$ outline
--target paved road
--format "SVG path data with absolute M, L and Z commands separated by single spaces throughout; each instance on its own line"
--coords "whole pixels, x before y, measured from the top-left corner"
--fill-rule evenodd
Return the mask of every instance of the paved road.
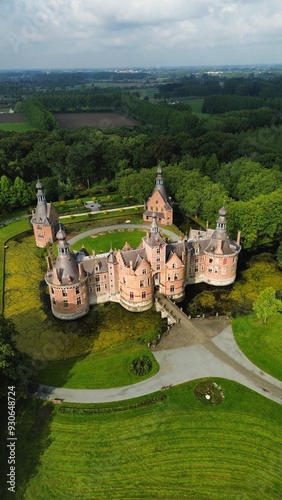
M 131 385 L 117 388 L 101 390 L 83 390 L 60 388 L 56 388 L 40 385 L 35 395 L 40 398 L 49 400 L 59 398 L 69 402 L 84 403 L 98 403 L 130 399 L 156 392 L 164 386 L 180 384 L 192 380 L 205 377 L 217 377 L 230 379 L 240 383 L 266 397 L 282 404 L 282 383 L 260 370 L 248 360 L 238 348 L 234 339 L 230 325 L 212 339 L 202 344 L 196 344 L 180 348 L 154 351 L 153 353 L 160 366 L 159 372 L 153 377 L 144 381 Z M 169 335 L 173 335 L 173 328 L 172 328 Z

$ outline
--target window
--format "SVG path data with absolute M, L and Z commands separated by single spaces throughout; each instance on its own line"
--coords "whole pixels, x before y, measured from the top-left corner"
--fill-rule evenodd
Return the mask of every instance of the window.
M 66 290 L 62 290 L 62 295 L 63 297 L 67 297 L 68 295 Z
M 160 257 L 159 257 L 155 260 L 158 262 L 160 262 Z
M 92 293 L 93 291 L 93 287 L 91 285 L 89 288 L 89 292 Z
M 175 274 L 174 276 L 174 280 L 178 280 L 178 274 Z
M 160 265 L 156 265 L 156 270 L 159 271 L 160 269 Z
M 107 288 L 107 284 L 104 285 L 105 291 Z
M 196 258 L 195 262 L 198 263 L 199 262 L 199 258 Z
M 97 286 L 96 284 L 96 292 L 100 292 L 101 291 L 101 287 L 99 283 Z
M 77 286 L 75 290 L 77 295 L 78 293 L 79 295 L 80 291 L 79 286 Z
M 69 307 L 68 300 L 64 300 L 63 302 L 64 308 L 65 308 Z
M 217 258 L 216 257 L 215 263 L 218 264 L 219 263 L 219 259 Z
M 99 282 L 100 280 L 100 276 L 96 276 L 95 278 L 95 282 Z
M 124 276 L 123 279 L 123 284 L 126 284 L 126 280 Z
M 211 256 L 209 259 L 209 263 L 212 263 L 213 262 L 213 258 Z
M 168 281 L 172 280 L 171 279 L 170 275 L 168 275 L 167 278 Z
M 159 254 L 160 254 L 160 247 L 157 247 L 156 253 Z
M 95 267 L 95 271 L 98 272 L 99 270 L 99 266 L 96 265 Z
M 54 298 L 52 298 L 52 303 L 55 307 L 56 303 L 56 299 Z
M 54 290 L 55 289 L 51 288 L 51 293 L 54 294 Z
M 204 270 L 204 266 L 202 264 L 201 269 L 203 272 Z
M 141 294 L 142 299 L 145 299 L 146 297 L 146 291 L 142 291 L 142 296 Z
M 144 280 L 140 280 L 140 287 L 144 287 Z
M 221 274 L 224 275 L 226 275 L 226 267 L 223 267 L 221 270 Z
M 132 292 L 131 291 L 129 296 L 130 300 L 133 300 L 134 298 L 134 293 Z
M 81 297 L 77 297 L 77 302 L 76 300 L 77 305 L 81 305 Z
M 198 273 L 199 268 L 197 267 L 199 266 L 195 266 L 195 273 Z
M 40 230 L 42 230 L 42 226 L 38 225 L 37 224 L 37 229 Z
M 217 274 L 218 274 L 218 267 L 215 267 L 214 269 L 214 273 Z
M 146 269 L 143 269 L 142 272 L 143 276 L 144 275 L 147 273 Z
M 155 203 L 158 204 L 158 200 L 156 200 Z
M 170 291 L 171 293 L 174 292 L 174 285 L 171 285 L 170 287 Z
M 211 266 L 209 266 L 208 271 L 211 272 L 213 271 L 213 267 Z
M 174 262 L 172 265 L 172 269 L 175 269 L 176 268 L 176 264 Z
M 152 211 L 154 210 L 152 205 L 150 208 L 151 212 Z

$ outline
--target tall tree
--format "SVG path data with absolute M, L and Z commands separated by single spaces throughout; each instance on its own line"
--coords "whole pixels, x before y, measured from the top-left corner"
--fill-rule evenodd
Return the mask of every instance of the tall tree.
M 282 302 L 276 298 L 275 291 L 272 287 L 266 287 L 260 294 L 253 306 L 253 310 L 255 311 L 257 316 L 260 321 L 266 322 L 268 318 L 269 318 L 277 313 L 282 311 Z

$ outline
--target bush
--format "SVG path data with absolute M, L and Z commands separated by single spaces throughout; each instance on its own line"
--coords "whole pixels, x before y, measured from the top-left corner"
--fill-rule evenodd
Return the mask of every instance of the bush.
M 153 367 L 152 361 L 149 356 L 145 355 L 144 356 L 135 358 L 131 363 L 130 369 L 133 374 L 141 376 L 148 374 L 152 369 L 152 365 Z

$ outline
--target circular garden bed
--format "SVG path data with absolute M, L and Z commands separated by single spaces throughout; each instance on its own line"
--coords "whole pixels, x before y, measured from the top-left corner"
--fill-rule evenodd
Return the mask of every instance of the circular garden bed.
M 195 386 L 194 393 L 195 397 L 203 404 L 207 406 L 214 406 L 218 405 L 222 403 L 224 399 L 224 394 L 221 386 L 214 382 L 210 381 L 202 381 Z

